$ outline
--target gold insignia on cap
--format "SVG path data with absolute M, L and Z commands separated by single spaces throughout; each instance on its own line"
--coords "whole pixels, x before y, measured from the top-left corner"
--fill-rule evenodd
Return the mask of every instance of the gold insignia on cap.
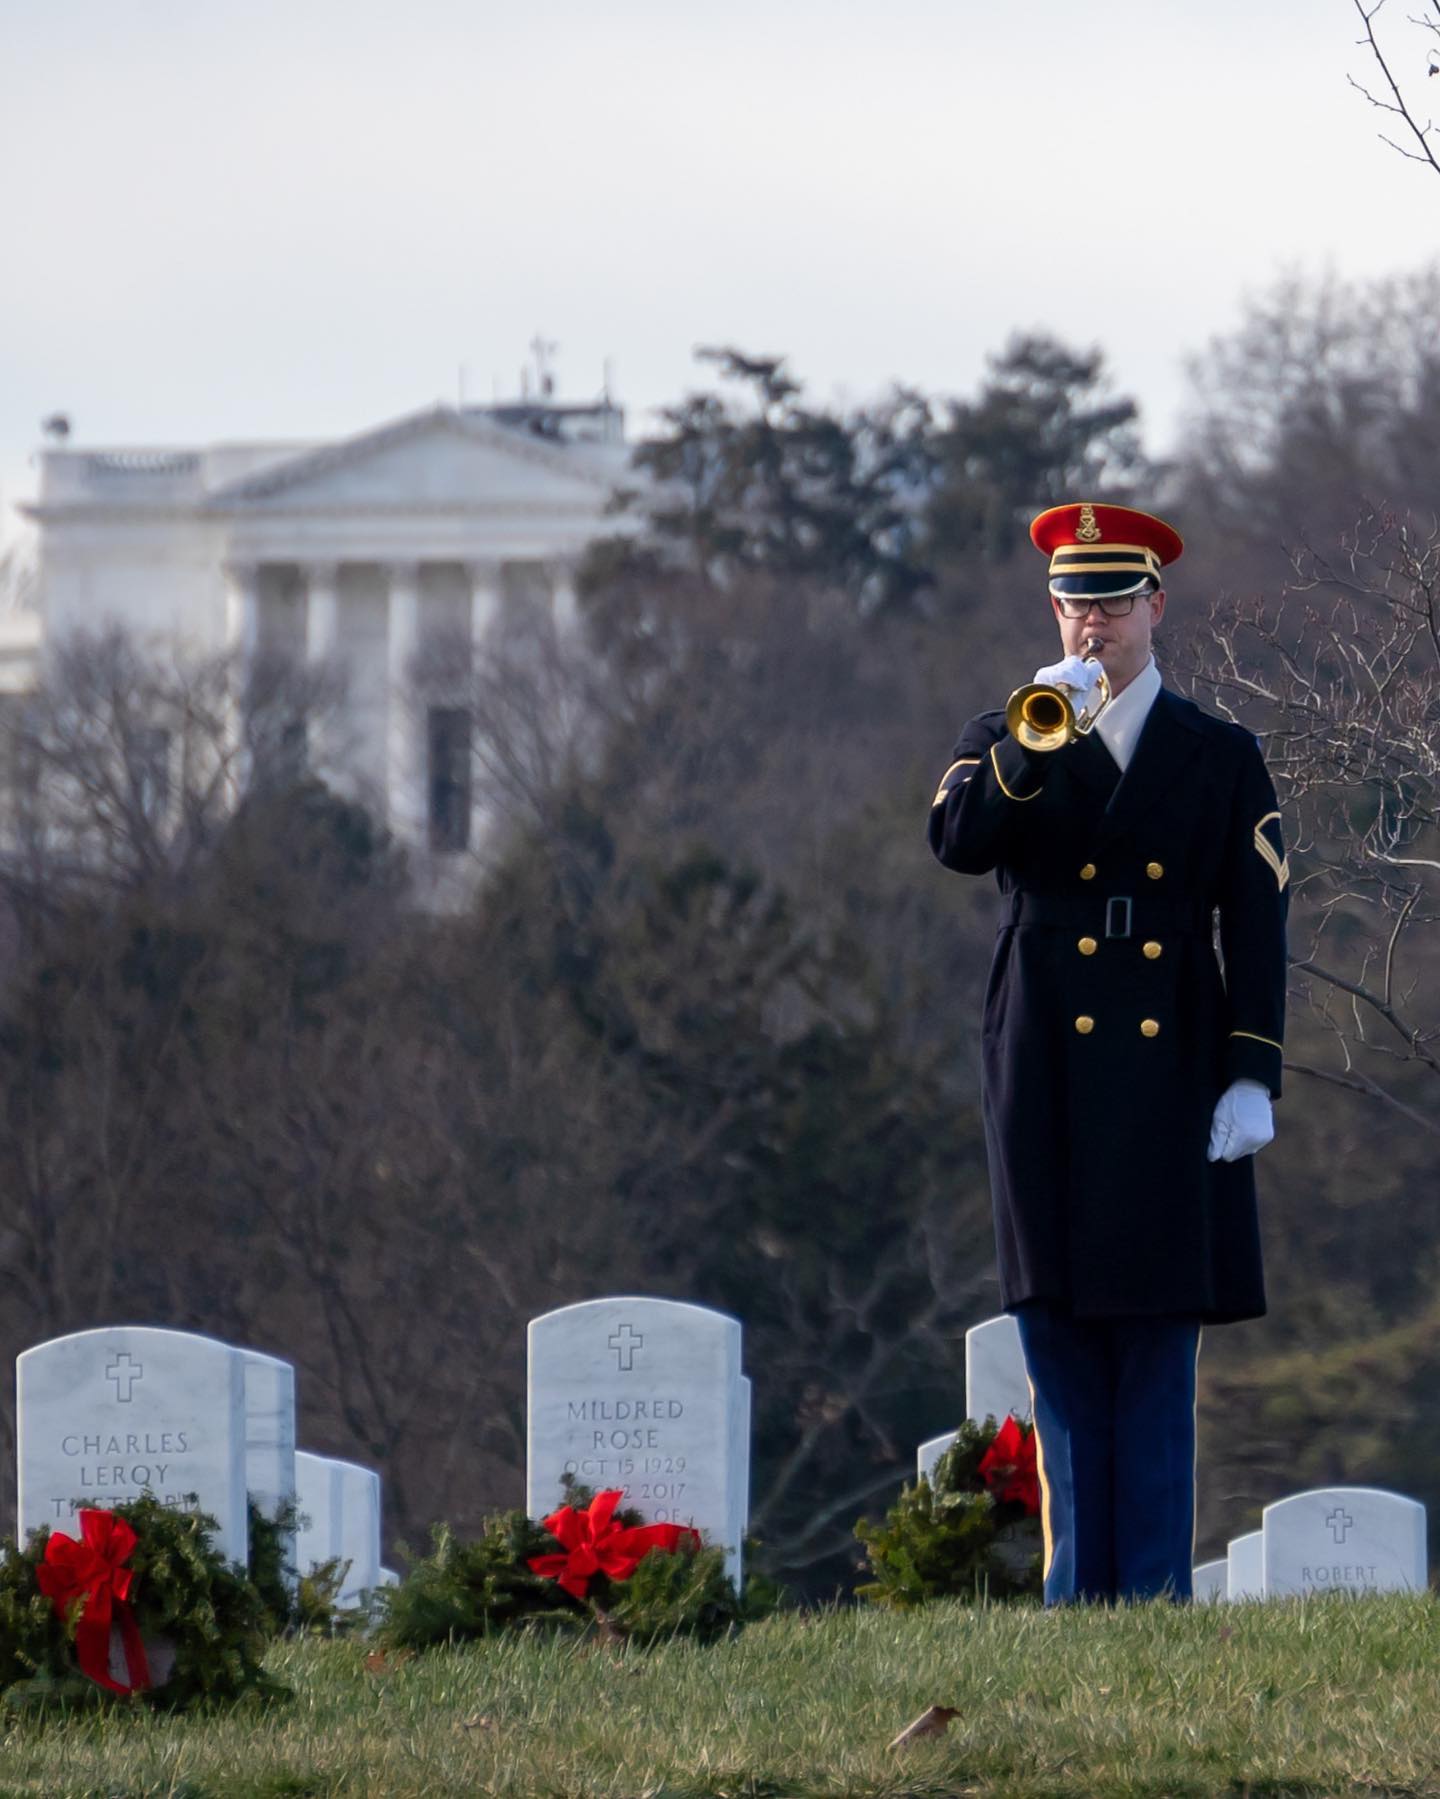
M 1093 505 L 1089 503 L 1081 504 L 1079 519 L 1075 532 L 1076 541 L 1086 543 L 1099 542 L 1102 534 L 1095 518 Z

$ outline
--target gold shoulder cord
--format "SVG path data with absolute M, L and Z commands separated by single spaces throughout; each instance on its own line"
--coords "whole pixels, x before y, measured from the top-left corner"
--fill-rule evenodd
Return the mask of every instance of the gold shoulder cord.
M 980 758 L 962 758 L 951 764 L 942 777 L 932 803 L 932 809 L 944 800 L 951 789 L 947 789 L 946 784 L 956 769 L 968 766 L 977 766 Z M 957 783 L 958 787 L 964 783 Z
M 1021 796 L 1009 789 L 1000 772 L 996 758 L 996 746 L 992 744 L 990 752 L 990 759 L 996 780 L 1005 796 L 1018 803 L 1023 803 L 1039 796 L 1040 788 L 1030 795 Z

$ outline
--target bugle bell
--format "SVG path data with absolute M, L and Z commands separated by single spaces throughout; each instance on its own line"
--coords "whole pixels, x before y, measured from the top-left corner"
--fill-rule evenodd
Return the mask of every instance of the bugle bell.
M 1080 690 L 1065 684 L 1031 683 L 1016 689 L 1007 702 L 1005 720 L 1010 736 L 1027 748 L 1042 751 L 1054 751 L 1089 733 L 1111 700 L 1111 688 L 1105 670 L 1094 655 L 1088 653 L 1083 660 L 1098 669 L 1098 680 L 1082 697 Z

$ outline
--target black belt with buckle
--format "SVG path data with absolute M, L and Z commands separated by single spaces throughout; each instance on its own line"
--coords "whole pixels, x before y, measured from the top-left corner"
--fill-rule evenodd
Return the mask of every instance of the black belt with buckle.
M 1190 902 L 1168 900 L 1158 896 L 1050 894 L 1021 891 L 1010 894 L 1000 919 L 1000 928 L 1019 926 L 1070 930 L 1111 940 L 1183 934 L 1211 938 L 1213 908 Z

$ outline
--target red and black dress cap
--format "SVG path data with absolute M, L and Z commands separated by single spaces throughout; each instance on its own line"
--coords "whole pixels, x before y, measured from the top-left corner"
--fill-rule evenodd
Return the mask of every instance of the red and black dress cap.
M 1115 598 L 1155 591 L 1161 586 L 1161 568 L 1180 557 L 1184 545 L 1177 531 L 1157 517 L 1134 509 L 1102 503 L 1072 503 L 1048 509 L 1033 520 L 1029 531 L 1034 545 L 1050 556 L 1049 589 L 1055 597 Z

